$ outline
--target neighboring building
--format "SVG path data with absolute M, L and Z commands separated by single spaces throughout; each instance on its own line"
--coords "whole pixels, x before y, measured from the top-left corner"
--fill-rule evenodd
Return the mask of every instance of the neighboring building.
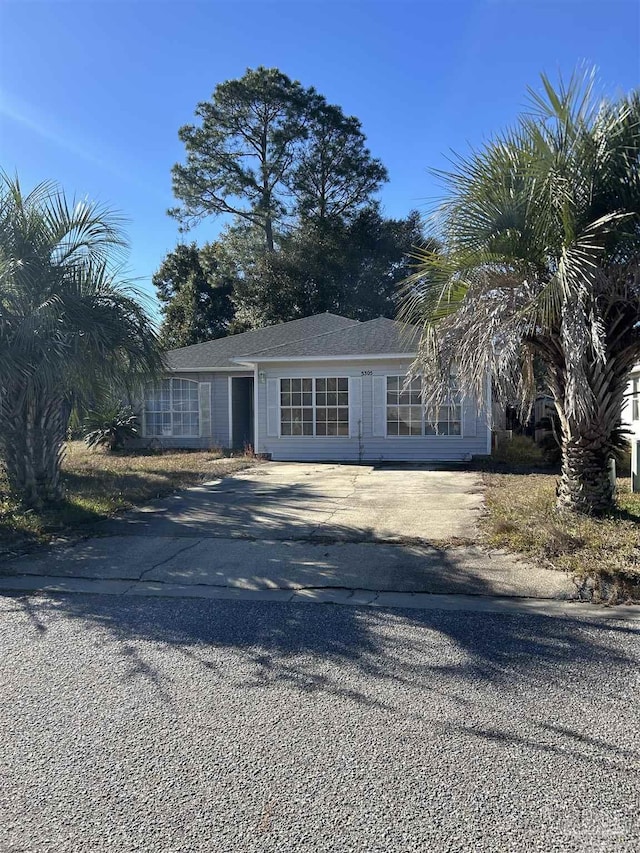
M 556 416 L 556 410 L 553 397 L 548 394 L 538 393 L 535 398 L 527 421 L 521 421 L 519 410 L 516 405 L 506 405 L 502 403 L 494 396 L 492 403 L 492 428 L 494 435 L 494 446 L 505 440 L 511 440 L 514 434 L 527 436 L 533 439 L 536 443 L 540 443 L 554 432 L 549 425 Z
M 463 400 L 455 389 L 438 413 L 423 410 L 419 379 L 405 390 L 404 383 L 415 355 L 420 331 L 384 318 L 361 322 L 326 313 L 172 351 L 168 355 L 169 374 L 159 387 L 148 390 L 142 411 L 142 441 L 146 444 L 154 440 L 166 447 L 194 448 L 215 446 L 241 448 L 251 446 L 258 454 L 268 454 L 275 460 L 310 461 L 461 461 L 490 453 L 491 433 L 486 410 L 480 410 L 475 400 Z
M 634 369 L 631 375 L 627 393 L 622 411 L 622 423 L 631 433 L 630 438 L 632 450 L 631 459 L 632 487 L 633 491 L 640 492 L 640 363 Z

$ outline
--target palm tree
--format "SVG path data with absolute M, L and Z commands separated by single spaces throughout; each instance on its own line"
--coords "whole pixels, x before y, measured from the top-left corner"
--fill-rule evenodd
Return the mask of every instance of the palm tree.
M 451 362 L 457 365 L 458 381 L 466 392 L 486 400 L 486 375 L 492 374 L 495 392 L 505 401 L 518 400 L 524 412 L 531 406 L 540 366 L 555 403 L 562 431 L 562 465 L 556 508 L 595 515 L 613 509 L 614 497 L 607 464 L 616 443 L 623 396 L 631 367 L 640 359 L 640 96 L 637 91 L 612 103 L 595 98 L 593 72 L 554 87 L 544 75 L 541 95 L 530 90 L 531 112 L 520 117 L 515 127 L 467 157 L 454 160 L 454 170 L 443 174 L 448 192 L 438 218 L 439 252 L 416 251 L 416 272 L 404 285 L 403 319 L 423 324 L 422 340 L 415 370 L 425 375 L 434 398 L 444 397 Z
M 121 280 L 119 261 L 126 245 L 119 220 L 107 210 L 88 202 L 69 203 L 55 184 L 45 183 L 24 195 L 17 178 L 0 175 L 0 455 L 11 486 L 29 505 L 38 506 L 61 497 L 60 466 L 72 403 L 86 398 L 94 401 L 102 389 L 124 383 L 131 387 L 158 374 L 162 361 L 156 337 L 136 291 Z

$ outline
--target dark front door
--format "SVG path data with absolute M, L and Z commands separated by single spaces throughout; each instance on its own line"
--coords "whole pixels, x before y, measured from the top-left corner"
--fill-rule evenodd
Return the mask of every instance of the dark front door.
M 241 450 L 254 445 L 254 377 L 233 377 L 232 382 L 232 437 L 232 449 Z

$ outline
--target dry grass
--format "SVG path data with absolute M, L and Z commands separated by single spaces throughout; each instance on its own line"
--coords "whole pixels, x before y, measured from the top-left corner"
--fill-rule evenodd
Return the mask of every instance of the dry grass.
M 67 456 L 63 464 L 63 480 L 65 488 L 65 500 L 55 507 L 39 513 L 26 510 L 8 494 L 0 473 L 0 553 L 35 544 L 46 542 L 57 536 L 73 536 L 79 533 L 83 524 L 109 516 L 133 506 L 235 471 L 255 463 L 255 459 L 247 457 L 225 458 L 220 451 L 121 452 L 112 454 L 100 450 L 90 451 L 83 442 L 69 442 Z
M 483 531 L 488 545 L 525 554 L 537 562 L 554 568 L 573 572 L 580 576 L 591 575 L 613 576 L 619 574 L 640 579 L 640 494 L 631 494 L 629 480 L 619 480 L 618 499 L 618 510 L 613 516 L 602 518 L 576 518 L 558 515 L 554 510 L 556 475 L 551 473 L 513 474 L 514 473 L 484 473 L 487 512 L 483 522 Z

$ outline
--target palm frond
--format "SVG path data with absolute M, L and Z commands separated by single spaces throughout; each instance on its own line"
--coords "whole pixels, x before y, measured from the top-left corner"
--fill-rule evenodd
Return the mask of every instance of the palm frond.
M 448 190 L 436 216 L 439 251 L 416 252 L 414 273 L 403 283 L 401 319 L 420 326 L 423 336 L 413 371 L 422 373 L 435 396 L 445 395 L 450 367 L 455 362 L 463 393 L 482 402 L 486 399 L 486 375 L 492 375 L 494 396 L 528 410 L 541 381 L 532 367 L 537 359 L 544 367 L 544 381 L 563 409 L 564 428 L 587 421 L 599 406 L 612 410 L 632 362 L 640 360 L 640 297 L 638 265 L 640 254 L 640 94 L 634 93 L 612 104 L 596 96 L 594 71 L 586 70 L 555 86 L 543 76 L 541 92 L 530 91 L 531 110 L 481 150 L 453 159 L 451 172 L 438 174 Z M 611 395 L 604 394 L 602 382 L 611 381 Z
M 32 406 L 49 397 L 64 398 L 69 395 L 93 397 L 99 387 L 136 381 L 141 377 L 156 377 L 162 369 L 162 355 L 157 336 L 142 304 L 140 292 L 123 276 L 121 254 L 126 245 L 121 229 L 121 219 L 100 205 L 88 202 L 69 202 L 55 184 L 44 182 L 25 195 L 17 178 L 11 178 L 0 173 L 0 387 L 4 406 L 14 413 L 22 406 Z

